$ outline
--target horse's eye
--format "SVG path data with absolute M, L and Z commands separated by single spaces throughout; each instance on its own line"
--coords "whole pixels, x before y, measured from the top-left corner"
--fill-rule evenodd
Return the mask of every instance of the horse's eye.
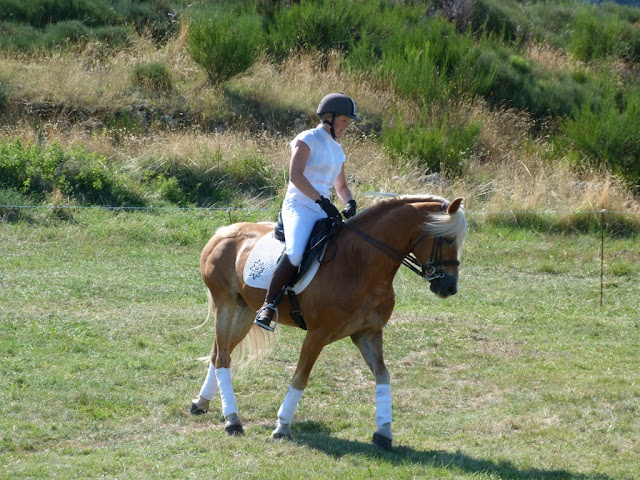
M 454 245 L 456 241 L 455 238 L 453 238 L 445 237 L 444 240 L 445 245 L 448 246 L 452 246 Z

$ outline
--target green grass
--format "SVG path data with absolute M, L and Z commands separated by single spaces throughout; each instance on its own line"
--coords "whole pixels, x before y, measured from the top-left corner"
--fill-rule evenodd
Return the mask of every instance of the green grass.
M 49 211 L 32 211 L 29 223 L 0 223 L 0 447 L 3 478 L 283 478 L 334 478 L 595 479 L 637 478 L 640 474 L 638 356 L 640 325 L 637 314 L 640 248 L 636 238 L 606 238 L 604 306 L 599 309 L 599 236 L 554 234 L 473 222 L 462 261 L 459 295 L 446 300 L 436 299 L 416 276 L 402 269 L 396 279 L 397 306 L 385 334 L 385 356 L 393 379 L 395 451 L 380 453 L 368 444 L 374 427 L 373 379 L 355 348 L 347 340 L 328 346 L 320 358 L 296 414 L 293 442 L 275 442 L 268 438 L 295 365 L 303 331 L 280 328 L 275 352 L 259 366 L 234 374 L 237 399 L 247 432 L 244 438 L 228 438 L 223 432 L 218 401 L 210 414 L 192 418 L 187 408 L 203 382 L 206 366 L 195 359 L 208 354 L 213 339 L 211 323 L 191 331 L 206 318 L 207 302 L 198 269 L 200 249 L 218 226 L 229 222 L 228 214 L 205 211 L 113 212 L 84 210 L 68 212 L 65 222 Z M 235 211 L 232 221 L 270 219 L 273 212 Z

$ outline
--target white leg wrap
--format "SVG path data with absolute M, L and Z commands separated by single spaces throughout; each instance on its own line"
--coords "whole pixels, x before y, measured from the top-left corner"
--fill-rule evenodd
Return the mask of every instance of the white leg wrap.
M 231 372 L 229 368 L 220 368 L 215 370 L 215 374 L 216 376 L 222 404 L 223 416 L 226 418 L 229 414 L 237 413 L 237 409 L 235 397 L 231 380 Z
M 284 400 L 278 412 L 278 422 L 281 424 L 287 424 L 291 423 L 294 414 L 298 404 L 302 396 L 304 391 L 293 388 L 295 387 L 290 386 L 289 390 L 286 395 Z
M 390 385 L 382 384 L 376 386 L 376 425 L 380 427 L 385 424 L 392 422 L 392 404 L 391 389 Z
M 200 397 L 209 400 L 213 399 L 216 393 L 218 388 L 214 364 L 210 363 L 207 375 L 200 391 Z

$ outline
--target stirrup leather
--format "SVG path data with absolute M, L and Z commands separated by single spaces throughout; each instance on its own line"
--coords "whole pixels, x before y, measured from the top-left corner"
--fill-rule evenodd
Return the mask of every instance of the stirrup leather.
M 278 323 L 278 317 L 279 317 L 277 305 L 273 303 L 269 303 L 261 307 L 258 311 L 255 318 L 254 323 L 260 327 L 269 331 L 274 331 Z M 275 323 L 272 328 L 271 324 L 272 319 L 268 319 L 268 317 L 264 318 L 263 319 L 262 314 L 266 309 L 272 310 L 275 314 Z

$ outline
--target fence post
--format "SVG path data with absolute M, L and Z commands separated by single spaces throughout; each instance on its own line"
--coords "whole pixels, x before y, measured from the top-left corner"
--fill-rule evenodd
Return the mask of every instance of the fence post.
M 604 262 L 604 224 L 606 209 L 600 209 L 600 217 L 601 239 L 601 247 L 600 252 L 601 260 L 600 283 L 600 307 L 602 310 L 603 304 L 603 294 Z

